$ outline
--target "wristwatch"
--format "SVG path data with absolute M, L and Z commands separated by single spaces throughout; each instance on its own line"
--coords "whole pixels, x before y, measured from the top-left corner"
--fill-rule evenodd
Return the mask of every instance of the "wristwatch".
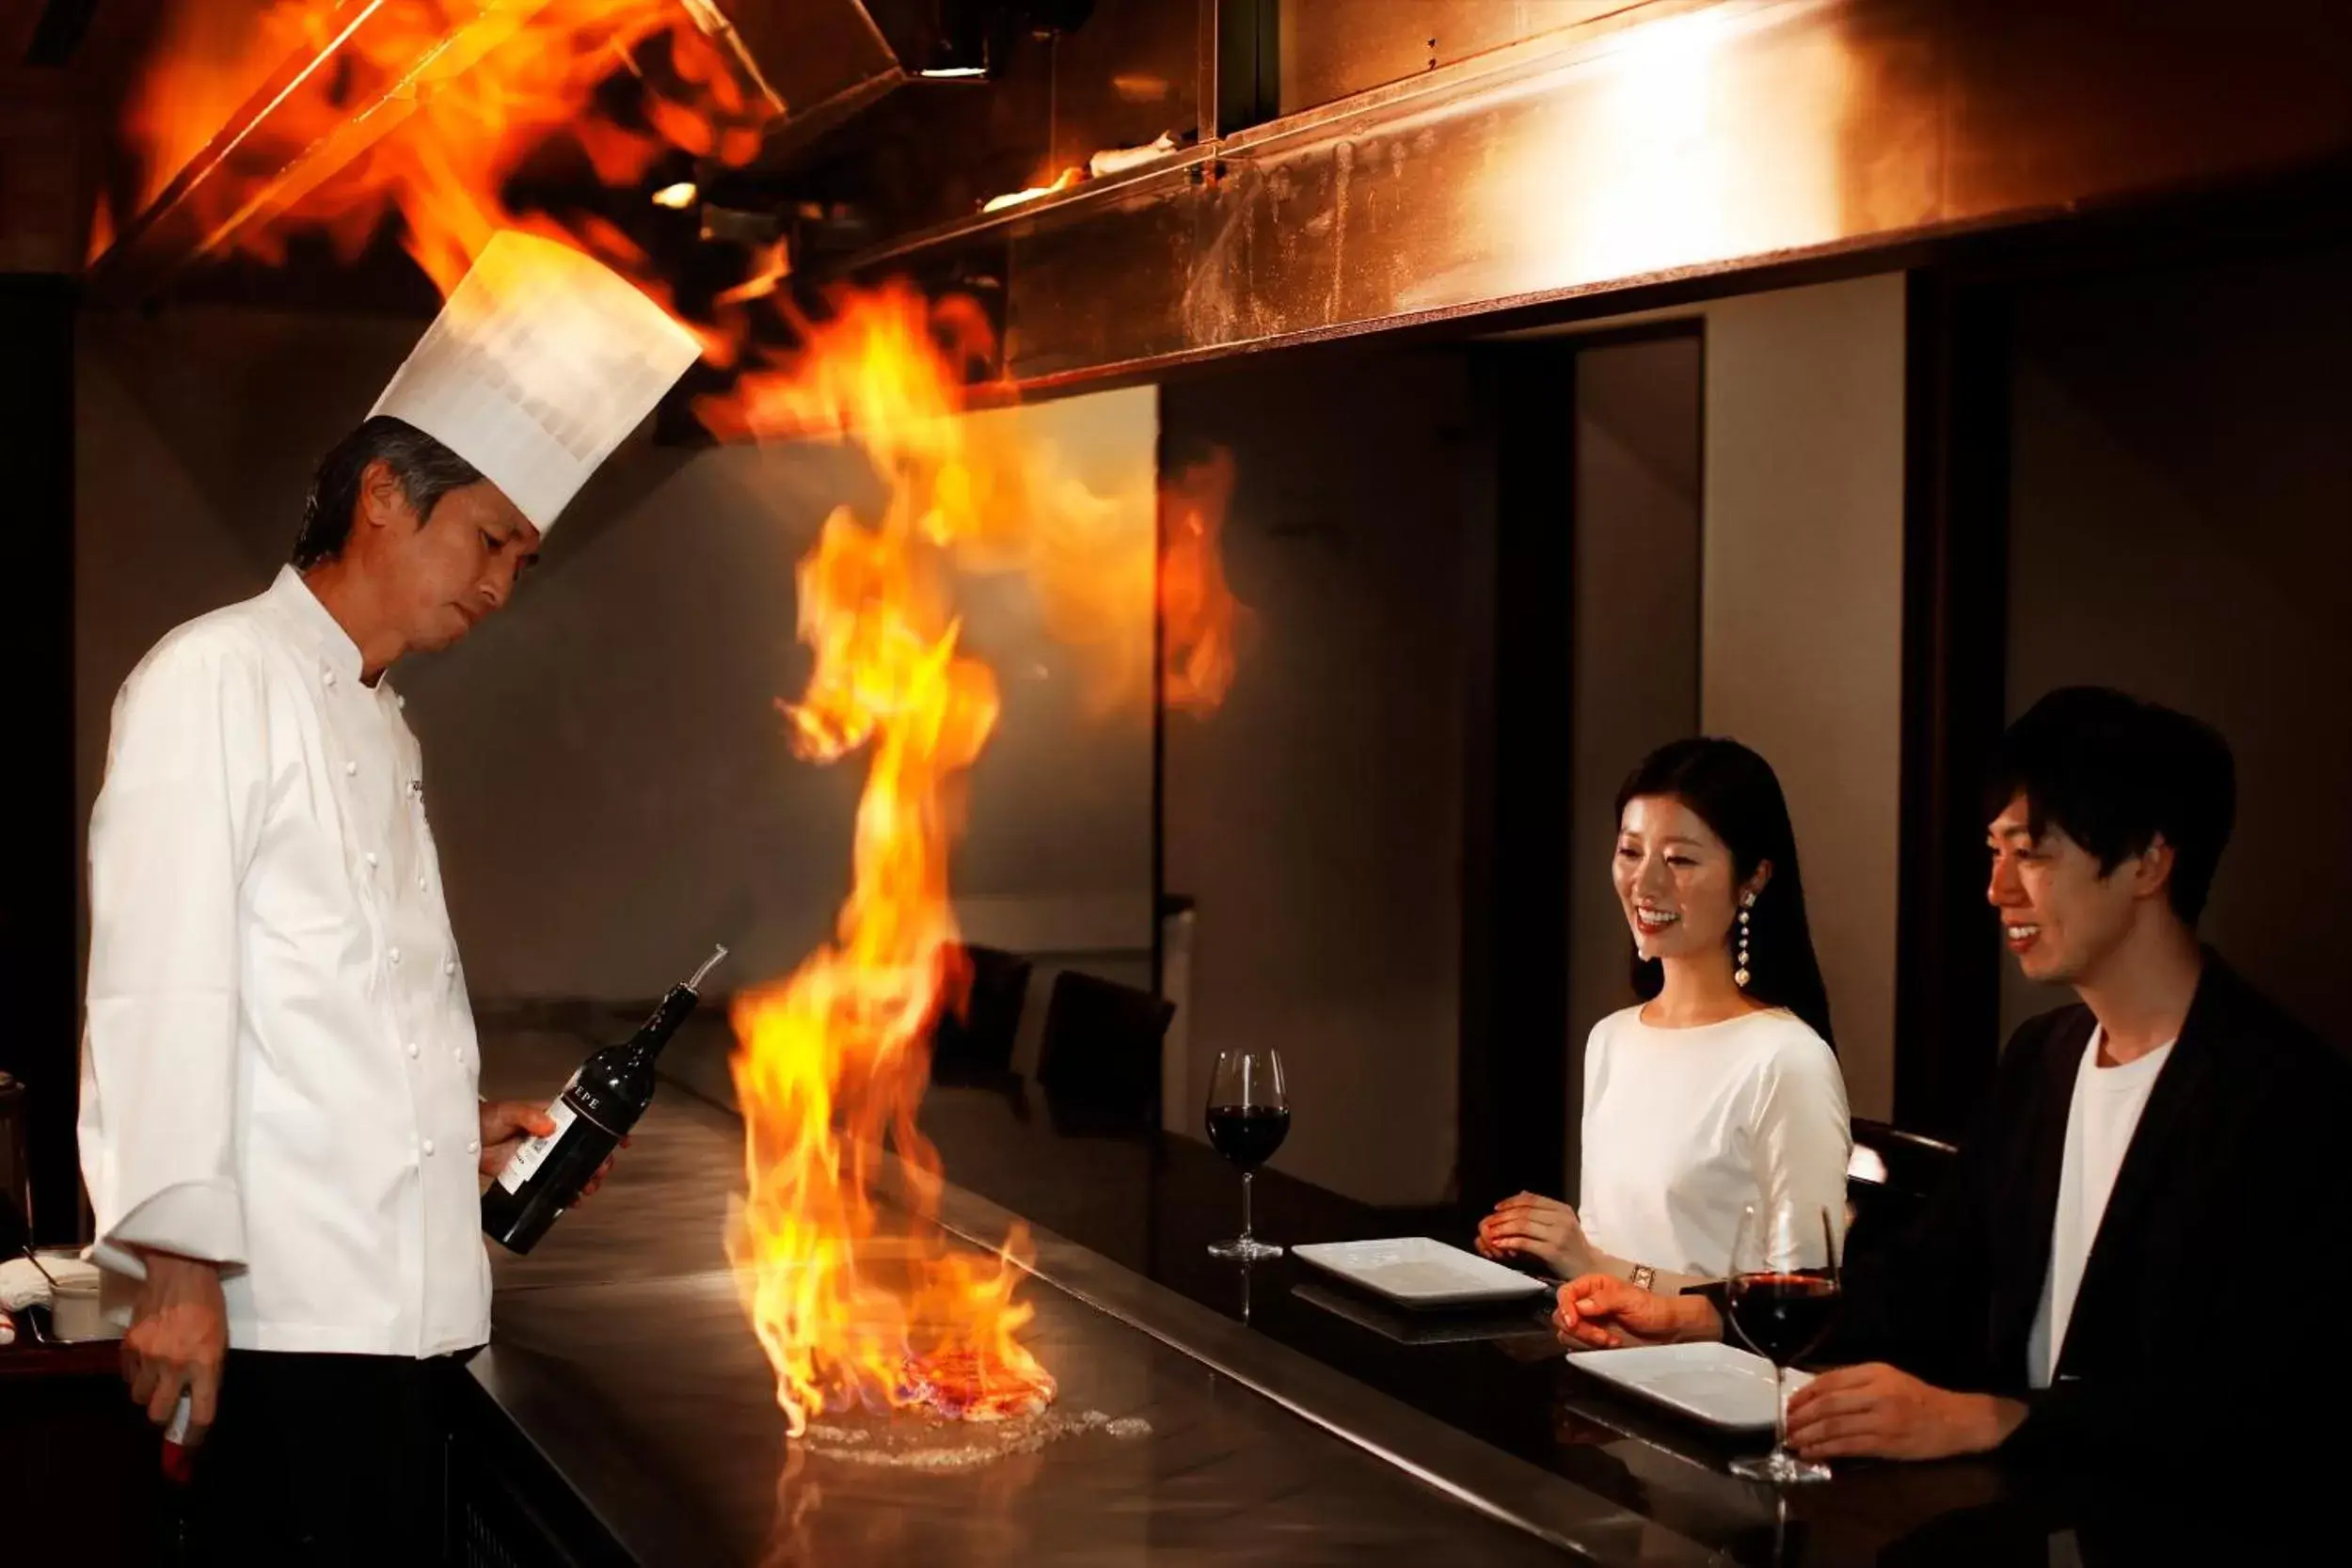
M 1651 1290 L 1656 1276 L 1656 1268 L 1648 1265 L 1637 1264 L 1632 1267 L 1629 1276 L 1629 1281 L 1635 1288 L 1645 1291 Z

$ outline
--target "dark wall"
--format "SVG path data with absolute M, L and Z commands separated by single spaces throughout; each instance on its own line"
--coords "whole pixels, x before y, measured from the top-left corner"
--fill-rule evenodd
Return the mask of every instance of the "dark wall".
M 2275 259 L 2125 274 L 2024 288 L 2015 310 L 2008 699 L 2012 715 L 2054 685 L 2110 683 L 2216 722 L 2232 741 L 2239 767 L 2239 821 L 2206 918 L 2206 936 L 2256 982 L 2317 1028 L 2342 1036 L 2343 902 L 2352 865 L 2352 727 L 2344 720 L 2352 670 L 2352 248 Z M 2004 965 L 2004 1028 L 2061 999 L 2022 981 Z
M 1630 943 L 1612 874 L 1617 828 L 1609 809 L 1624 778 L 1650 749 L 1698 731 L 1700 704 L 1702 338 L 1694 331 L 1581 348 L 1574 362 L 1573 762 L 1568 975 L 1570 1044 L 1565 1192 L 1576 1192 L 1583 1037 L 1600 1018 L 1632 1002 L 1628 961 Z
M 72 912 L 78 876 L 72 813 L 73 441 L 75 288 L 71 278 L 46 274 L 0 274 L 0 472 L 7 472 L 13 537 L 10 557 L 20 593 L 0 628 L 0 660 L 10 673 L 12 731 L 20 748 L 11 767 L 10 884 L 0 960 L 10 1003 L 10 1024 L 0 1042 L 0 1068 L 25 1085 L 30 1185 L 36 1230 L 46 1240 L 65 1240 L 78 1232 L 79 1193 L 72 1121 L 78 1083 L 77 968 Z
M 1254 360 L 1245 370 L 1187 380 L 1163 388 L 1163 431 L 1172 450 L 1215 441 L 1232 450 L 1239 473 L 1226 534 L 1229 577 L 1254 621 L 1226 705 L 1205 722 L 1171 715 L 1165 748 L 1166 888 L 1198 901 L 1190 966 L 1191 1016 L 1184 1093 L 1203 1090 L 1216 1049 L 1240 1043 L 1279 1046 L 1289 1067 L 1295 1122 L 1277 1165 L 1368 1201 L 1401 1204 L 1437 1199 L 1454 1170 L 1459 988 L 1466 609 L 1461 429 L 1468 390 L 1460 352 L 1392 353 Z

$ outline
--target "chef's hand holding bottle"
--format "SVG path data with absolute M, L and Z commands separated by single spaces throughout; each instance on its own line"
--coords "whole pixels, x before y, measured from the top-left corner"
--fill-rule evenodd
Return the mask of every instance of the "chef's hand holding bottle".
M 690 977 L 672 987 L 628 1040 L 600 1048 L 584 1060 L 543 1115 L 533 1106 L 485 1107 L 484 1143 L 494 1143 L 489 1118 L 494 1108 L 513 1129 L 532 1131 L 531 1139 L 485 1150 L 482 1169 L 493 1178 L 482 1196 L 482 1229 L 513 1254 L 528 1254 L 566 1209 L 596 1189 L 611 1167 L 612 1152 L 628 1142 L 627 1134 L 647 1110 L 656 1092 L 658 1058 L 699 1003 L 702 985 L 728 954 L 721 943 Z
M 495 1179 L 522 1143 L 531 1138 L 552 1136 L 558 1128 L 540 1102 L 519 1101 L 485 1101 L 481 1105 L 480 1170 L 483 1176 Z M 579 1196 L 582 1199 L 594 1194 L 612 1169 L 616 1156 L 608 1157 L 585 1182 Z M 628 1148 L 631 1140 L 624 1135 L 619 1147 Z

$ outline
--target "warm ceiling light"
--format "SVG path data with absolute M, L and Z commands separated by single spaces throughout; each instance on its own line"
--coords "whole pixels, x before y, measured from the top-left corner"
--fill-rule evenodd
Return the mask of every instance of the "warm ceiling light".
M 681 181 L 663 187 L 653 194 L 651 199 L 656 205 L 674 210 L 685 210 L 693 204 L 698 195 L 697 185 L 690 181 Z
M 1005 66 L 1007 52 L 1021 37 L 1050 38 L 1073 31 L 1091 14 L 1095 0 L 927 0 L 917 8 L 909 38 L 899 53 L 916 77 L 931 81 L 977 81 L 988 79 Z

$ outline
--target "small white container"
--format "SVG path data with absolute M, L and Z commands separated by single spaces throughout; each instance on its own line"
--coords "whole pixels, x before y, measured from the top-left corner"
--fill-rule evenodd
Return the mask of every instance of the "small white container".
M 102 1308 L 102 1273 L 78 1259 L 72 1252 L 42 1252 L 39 1259 L 55 1278 L 51 1307 L 51 1331 L 62 1341 L 85 1341 L 121 1338 L 124 1329 L 108 1320 Z

